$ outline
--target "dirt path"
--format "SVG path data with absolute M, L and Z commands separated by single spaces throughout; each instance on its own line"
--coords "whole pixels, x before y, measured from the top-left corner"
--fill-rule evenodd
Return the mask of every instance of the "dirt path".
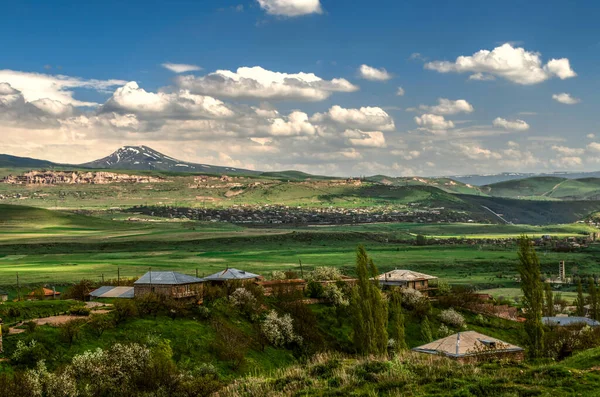
M 25 321 L 19 322 L 16 326 L 9 328 L 9 334 L 17 334 L 22 333 L 26 331 L 25 329 L 17 328 L 23 326 L 27 322 L 31 321 L 36 322 L 38 326 L 45 325 L 58 326 L 73 320 L 80 319 L 85 319 L 89 317 L 85 316 L 65 315 L 60 315 L 58 316 L 52 316 L 43 318 L 33 319 Z M 109 310 L 95 310 L 91 313 L 96 314 L 104 314 L 109 313 Z

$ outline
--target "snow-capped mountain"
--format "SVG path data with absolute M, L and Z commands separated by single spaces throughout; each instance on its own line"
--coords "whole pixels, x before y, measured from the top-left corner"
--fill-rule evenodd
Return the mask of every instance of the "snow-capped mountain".
M 140 170 L 168 171 L 175 172 L 214 173 L 237 174 L 235 173 L 251 174 L 256 173 L 256 171 L 227 167 L 190 163 L 182 161 L 176 159 L 165 155 L 146 146 L 124 146 L 108 156 L 98 160 L 83 164 L 81 164 L 82 167 L 98 169 Z

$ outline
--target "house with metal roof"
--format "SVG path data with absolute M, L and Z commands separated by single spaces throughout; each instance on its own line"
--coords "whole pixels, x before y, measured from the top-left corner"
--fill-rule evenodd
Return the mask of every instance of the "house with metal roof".
M 149 271 L 134 283 L 134 296 L 136 297 L 148 294 L 157 294 L 177 299 L 184 298 L 190 298 L 198 296 L 202 294 L 202 289 L 204 280 L 199 278 L 172 271 Z
M 111 298 L 118 298 L 129 299 L 134 298 L 134 287 L 116 286 L 103 286 L 89 293 L 90 299 Z
M 205 281 L 214 282 L 225 282 L 238 280 L 239 281 L 260 281 L 264 279 L 263 276 L 256 274 L 233 268 L 228 268 L 224 270 L 208 276 L 204 278 Z
M 437 277 L 409 270 L 402 270 L 396 269 L 384 273 L 378 276 L 377 278 L 380 284 L 384 286 L 392 286 L 406 288 L 411 288 L 417 290 L 426 290 L 430 289 L 429 282 L 431 280 L 437 279 Z
M 542 320 L 545 325 L 552 326 L 566 326 L 578 324 L 583 325 L 587 325 L 592 327 L 599 326 L 600 322 L 590 318 L 584 317 L 565 317 L 558 316 L 556 317 L 543 317 Z
M 498 358 L 510 358 L 515 360 L 519 360 L 523 359 L 524 351 L 522 348 L 482 334 L 474 331 L 460 332 L 438 340 L 412 349 L 413 351 L 423 353 L 444 356 L 462 361 L 475 361 L 491 357 Z

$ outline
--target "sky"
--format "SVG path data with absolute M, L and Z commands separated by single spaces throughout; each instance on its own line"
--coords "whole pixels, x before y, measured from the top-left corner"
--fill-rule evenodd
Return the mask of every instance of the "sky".
M 431 176 L 519 172 L 600 171 L 600 118 L 598 114 L 600 79 L 600 4 L 590 1 L 509 1 L 285 0 L 57 1 L 8 0 L 3 3 L 0 36 L 0 153 L 75 164 L 98 159 L 125 145 L 146 145 L 169 156 L 187 161 L 267 171 L 292 169 L 318 174 L 348 176 L 383 174 L 391 176 Z

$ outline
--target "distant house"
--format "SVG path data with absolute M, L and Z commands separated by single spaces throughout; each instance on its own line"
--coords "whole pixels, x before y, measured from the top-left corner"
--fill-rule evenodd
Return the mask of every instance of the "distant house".
M 202 294 L 203 282 L 205 280 L 199 278 L 172 271 L 150 271 L 143 275 L 141 278 L 134 282 L 134 296 L 137 297 L 152 293 L 177 299 L 184 298 L 189 298 L 198 296 Z
M 552 326 L 565 326 L 577 324 L 586 325 L 593 327 L 599 326 L 600 322 L 597 321 L 590 318 L 584 317 L 562 317 L 558 316 L 556 317 L 543 317 L 542 320 L 545 325 Z
M 8 300 L 8 293 L 6 291 L 0 290 L 0 302 L 4 302 Z
M 134 287 L 112 286 L 102 286 L 95 290 L 90 292 L 89 296 L 91 300 L 103 298 L 118 298 L 129 299 L 134 298 Z
M 423 353 L 437 355 L 441 355 L 461 361 L 476 361 L 492 357 L 496 358 L 500 357 L 507 358 L 511 358 L 515 360 L 523 360 L 524 351 L 522 348 L 502 341 L 479 333 L 474 331 L 464 331 L 412 349 L 413 351 Z
M 35 290 L 28 294 L 29 299 L 42 299 L 46 300 L 51 299 L 55 299 L 57 298 L 62 294 L 54 289 L 42 288 L 40 289 Z
M 203 279 L 208 282 L 218 283 L 222 283 L 232 281 L 263 281 L 264 277 L 256 274 L 233 268 L 228 268 L 224 270 L 208 276 Z
M 396 269 L 379 275 L 378 278 L 380 285 L 388 286 L 392 286 L 404 288 L 411 288 L 416 290 L 427 291 L 429 289 L 429 281 L 437 278 L 437 277 L 413 271 L 409 270 L 400 270 Z

